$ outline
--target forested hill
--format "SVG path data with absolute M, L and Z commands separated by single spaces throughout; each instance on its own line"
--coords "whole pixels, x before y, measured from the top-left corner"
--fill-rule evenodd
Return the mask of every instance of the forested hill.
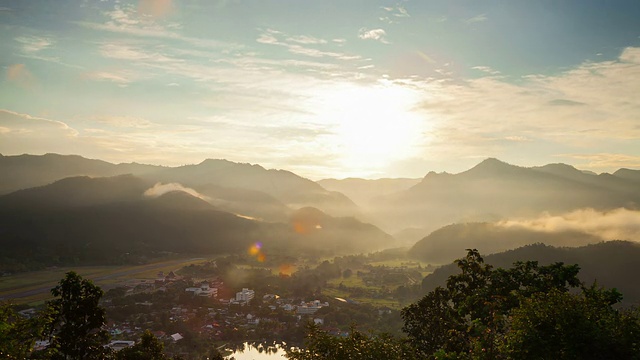
M 496 267 L 509 268 L 516 261 L 537 261 L 542 265 L 560 262 L 567 264 L 578 264 L 580 269 L 579 278 L 588 285 L 596 281 L 598 285 L 608 288 L 615 288 L 624 294 L 623 305 L 637 305 L 640 301 L 640 288 L 637 284 L 637 275 L 640 271 L 640 244 L 626 241 L 610 241 L 574 248 L 562 248 L 539 244 L 529 245 L 505 252 L 484 256 L 485 262 Z M 431 291 L 438 286 L 443 286 L 448 277 L 458 272 L 458 268 L 454 263 L 439 268 L 423 279 L 422 286 L 424 291 Z M 461 250 L 459 258 L 463 255 Z

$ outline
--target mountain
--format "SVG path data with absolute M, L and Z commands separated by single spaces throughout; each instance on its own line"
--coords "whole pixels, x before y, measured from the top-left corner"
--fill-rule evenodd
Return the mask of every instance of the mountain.
M 189 165 L 173 168 L 165 168 L 145 176 L 163 182 L 175 182 L 195 188 L 207 185 L 213 185 L 226 188 L 245 189 L 266 194 L 293 208 L 308 206 L 318 207 L 332 214 L 341 215 L 357 213 L 357 207 L 350 199 L 341 193 L 328 191 L 318 184 L 308 179 L 299 176 L 291 172 L 283 170 L 266 169 L 259 165 L 235 163 L 225 160 L 218 160 L 208 159 L 197 165 Z
M 347 178 L 342 180 L 334 179 L 323 179 L 316 182 L 326 189 L 339 192 L 344 194 L 354 201 L 359 205 L 368 205 L 371 201 L 377 197 L 394 193 L 400 191 L 408 189 L 420 182 L 420 179 L 400 178 L 386 178 L 373 180 L 356 178 Z
M 65 178 L 81 176 L 98 177 L 109 177 L 118 175 L 131 174 L 148 182 L 177 183 L 193 188 L 200 188 L 210 193 L 215 205 L 228 211 L 241 213 L 270 220 L 282 220 L 287 218 L 292 210 L 306 206 L 315 206 L 333 215 L 343 216 L 357 214 L 359 210 L 349 198 L 339 192 L 329 191 L 312 181 L 285 170 L 268 170 L 258 165 L 237 163 L 225 160 L 208 159 L 199 164 L 174 167 L 165 167 L 132 163 L 128 164 L 114 164 L 99 160 L 88 159 L 74 155 L 47 154 L 40 156 L 30 155 L 8 156 L 0 156 L 0 195 L 23 189 L 46 185 Z
M 121 175 L 116 177 L 93 178 L 86 176 L 70 177 L 55 182 L 49 185 L 20 190 L 4 196 L 0 197 L 0 207 L 29 208 L 57 208 L 85 206 L 139 200 L 143 194 L 152 184 L 131 175 Z
M 622 168 L 613 173 L 614 176 L 621 178 L 638 182 L 640 182 L 640 170 L 635 170 L 624 168 Z
M 280 223 L 264 222 L 236 215 L 216 208 L 202 195 L 189 188 L 172 186 L 162 189 L 130 174 L 106 178 L 77 177 L 64 179 L 45 186 L 22 190 L 0 197 L 0 245 L 3 250 L 0 256 L 0 270 L 15 271 L 38 268 L 46 265 L 109 264 L 135 263 L 171 253 L 199 256 L 224 253 L 244 253 L 253 243 L 261 242 L 265 252 L 276 252 L 328 254 L 360 253 L 393 245 L 393 238 L 372 225 L 363 223 L 353 218 L 334 218 L 316 209 L 312 210 L 316 216 L 313 231 L 307 233 L 297 231 L 294 220 L 308 219 L 309 208 L 300 209 L 292 218 Z
M 467 249 L 472 248 L 478 249 L 482 254 L 491 254 L 531 244 L 540 243 L 556 246 L 579 246 L 593 243 L 602 242 L 601 238 L 578 231 L 564 231 L 550 232 L 536 231 L 520 227 L 506 227 L 491 223 L 465 223 L 448 225 L 433 232 L 416 243 L 409 252 L 410 256 L 415 259 L 436 264 L 442 264 L 451 262 Z
M 291 227 L 303 244 L 299 244 L 308 249 L 313 249 L 326 254 L 371 252 L 396 246 L 395 239 L 372 224 L 364 223 L 353 217 L 332 217 L 316 208 L 306 207 L 298 210 L 291 215 L 290 223 Z
M 538 168 L 527 168 L 511 165 L 495 159 L 486 159 L 471 169 L 458 174 L 439 173 L 429 172 L 419 183 L 408 189 L 394 194 L 378 197 L 369 212 L 374 222 L 386 230 L 393 231 L 414 227 L 433 230 L 448 224 L 464 221 L 494 221 L 498 219 L 517 217 L 532 217 L 544 212 L 556 214 L 584 208 L 592 208 L 600 210 L 608 210 L 620 207 L 634 209 L 640 207 L 640 182 L 608 174 L 596 175 L 581 172 L 567 165 L 554 165 Z
M 636 280 L 636 275 L 640 270 L 640 264 L 637 260 L 640 256 L 640 244 L 634 242 L 620 241 L 611 241 L 574 248 L 561 248 L 540 244 L 529 245 L 516 249 L 492 255 L 484 256 L 485 262 L 496 267 L 509 268 L 515 261 L 538 261 L 542 266 L 557 262 L 562 262 L 566 264 L 578 264 L 580 268 L 579 278 L 589 286 L 596 280 L 598 285 L 608 288 L 616 288 L 624 295 L 623 304 L 628 305 L 637 305 L 640 301 L 640 288 Z M 460 271 L 454 263 L 439 268 L 423 279 L 422 286 L 424 291 L 430 291 L 439 286 L 444 286 L 448 277 Z M 460 251 L 457 258 L 464 257 L 465 251 Z

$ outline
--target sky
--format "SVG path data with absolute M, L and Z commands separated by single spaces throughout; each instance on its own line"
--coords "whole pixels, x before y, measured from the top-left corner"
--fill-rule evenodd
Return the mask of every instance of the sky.
M 298 0 L 42 0 L 14 1 L 0 0 L 0 152 L 5 155 L 54 153 L 73 154 L 115 162 L 133 162 L 174 166 L 198 163 L 210 157 L 289 170 L 311 179 L 357 177 L 421 177 L 430 171 L 460 172 L 490 156 L 524 167 L 564 162 L 585 170 L 611 172 L 623 167 L 640 169 L 640 2 L 636 0 L 498 1 L 434 0 L 383 1 L 375 0 L 306 1 Z

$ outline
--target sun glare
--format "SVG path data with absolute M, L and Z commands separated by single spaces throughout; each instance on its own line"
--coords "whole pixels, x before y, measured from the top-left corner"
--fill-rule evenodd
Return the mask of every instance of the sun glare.
M 317 113 L 322 122 L 334 125 L 334 134 L 330 141 L 336 153 L 340 153 L 340 158 L 343 164 L 356 173 L 363 175 L 381 170 L 393 161 L 412 156 L 416 153 L 423 137 L 424 127 L 423 116 L 416 111 L 418 95 L 413 89 L 389 82 L 380 82 L 374 86 L 347 85 L 332 89 L 323 97 Z

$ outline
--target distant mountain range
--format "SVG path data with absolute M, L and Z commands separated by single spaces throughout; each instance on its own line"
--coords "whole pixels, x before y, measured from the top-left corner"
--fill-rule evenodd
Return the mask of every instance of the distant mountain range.
M 189 254 L 199 256 L 218 253 L 245 253 L 252 244 L 260 242 L 266 254 L 282 252 L 297 253 L 309 252 L 328 255 L 366 252 L 393 246 L 393 238 L 372 225 L 363 223 L 354 218 L 333 217 L 315 208 L 308 207 L 291 212 L 286 220 L 279 222 L 267 222 L 237 215 L 220 209 L 191 189 L 175 186 L 166 191 L 154 192 L 154 183 L 131 175 L 121 175 L 113 177 L 69 177 L 44 186 L 20 190 L 0 197 L 0 244 L 3 250 L 0 254 L 0 270 L 16 271 L 36 268 L 47 265 L 135 263 L 171 253 Z M 308 226 L 311 231 L 300 231 L 300 223 Z
M 640 171 L 624 169 L 612 174 L 596 174 L 583 172 L 564 164 L 553 164 L 540 167 L 527 168 L 511 165 L 495 159 L 486 159 L 470 170 L 457 174 L 439 173 L 430 172 L 417 184 L 405 190 L 377 197 L 368 212 L 371 221 L 387 231 L 395 232 L 407 228 L 425 228 L 425 236 L 429 232 L 451 223 L 493 221 L 515 217 L 532 217 L 544 212 L 556 214 L 584 208 L 607 210 L 618 208 L 638 209 L 640 205 Z
M 484 254 L 492 254 L 532 244 L 539 243 L 555 246 L 581 246 L 604 241 L 600 237 L 582 232 L 566 230 L 549 232 L 545 231 L 537 231 L 521 227 L 508 227 L 493 223 L 463 223 L 448 225 L 433 232 L 416 243 L 408 253 L 410 257 L 435 264 L 444 264 L 449 263 L 464 253 L 466 249 L 473 248 L 480 250 Z
M 485 256 L 482 251 L 485 262 L 495 267 L 510 268 L 515 261 L 538 261 L 542 266 L 557 262 L 562 262 L 569 265 L 578 264 L 580 268 L 579 278 L 587 285 L 591 285 L 596 281 L 598 286 L 617 289 L 624 295 L 623 304 L 628 305 L 637 305 L 640 301 L 640 289 L 637 285 L 637 275 L 640 271 L 640 244 L 626 241 L 612 241 L 573 248 L 562 248 L 539 244 L 530 245 L 499 253 Z M 422 286 L 425 292 L 433 290 L 436 286 L 444 286 L 448 277 L 459 272 L 458 268 L 454 263 L 439 268 L 423 279 Z M 466 251 L 459 251 L 457 258 L 461 258 L 466 255 Z
M 0 196 L 17 190 L 46 185 L 65 178 L 78 176 L 105 177 L 128 174 L 135 176 L 150 183 L 177 183 L 200 191 L 210 199 L 211 203 L 224 210 L 267 220 L 283 221 L 296 209 L 306 206 L 316 207 L 332 215 L 349 216 L 358 214 L 359 210 L 351 200 L 341 193 L 326 190 L 316 183 L 285 170 L 268 170 L 258 165 L 236 163 L 225 160 L 206 160 L 199 164 L 174 167 L 167 167 L 136 164 L 113 164 L 99 160 L 94 160 L 72 155 L 47 154 L 40 156 L 31 155 L 9 156 L 0 156 L 0 173 L 4 174 L 0 179 Z
M 564 163 L 528 168 L 507 164 L 496 159 L 487 159 L 468 171 L 457 174 L 429 173 L 422 179 L 337 180 L 327 179 L 315 182 L 285 170 L 269 170 L 257 165 L 236 163 L 225 160 L 206 160 L 199 164 L 171 167 L 136 164 L 116 164 L 75 156 L 43 155 L 0 156 L 0 228 L 0 264 L 41 263 L 72 263 L 154 256 L 164 252 L 213 253 L 241 251 L 254 242 L 262 242 L 276 249 L 333 253 L 368 252 L 390 247 L 414 245 L 410 252 L 414 258 L 436 263 L 448 262 L 466 248 L 477 247 L 486 252 L 496 252 L 535 242 L 566 246 L 574 246 L 601 241 L 600 237 L 577 230 L 548 232 L 499 225 L 497 221 L 519 217 L 536 217 L 541 213 L 560 214 L 579 209 L 590 208 L 605 211 L 620 208 L 636 210 L 640 205 L 640 170 L 621 169 L 612 174 L 597 174 L 580 171 Z M 384 232 L 394 232 L 398 240 Z

